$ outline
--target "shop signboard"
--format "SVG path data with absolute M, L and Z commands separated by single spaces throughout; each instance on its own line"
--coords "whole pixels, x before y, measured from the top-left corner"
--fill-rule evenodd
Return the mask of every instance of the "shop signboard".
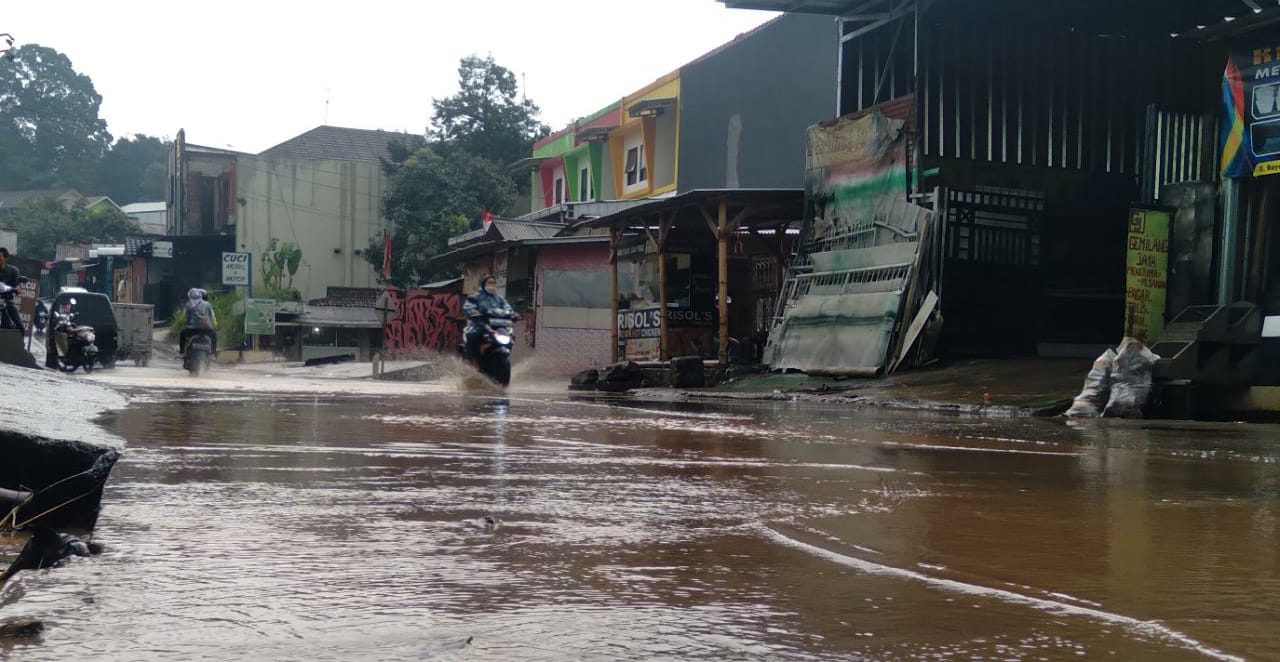
M 38 296 L 41 271 L 41 265 L 40 261 L 11 256 L 8 261 L 20 270 L 21 275 L 25 276 L 30 280 L 18 287 L 18 295 L 16 303 L 19 310 L 19 315 L 25 331 L 28 336 L 32 334 Z
M 245 335 L 255 335 L 274 336 L 276 331 L 276 301 L 272 299 L 251 299 L 245 299 L 244 311 L 245 315 L 244 330 Z
M 625 360 L 660 360 L 661 319 L 659 306 L 619 310 L 617 320 L 619 342 Z M 673 356 L 705 353 L 711 341 L 711 330 L 715 324 L 715 312 L 708 310 L 697 310 L 669 307 L 667 311 L 669 341 Z M 696 351 L 701 346 L 702 352 Z
M 228 286 L 246 286 L 250 285 L 251 254 L 247 252 L 222 252 L 222 284 Z
M 1256 47 L 1233 51 L 1228 60 L 1222 83 L 1223 93 L 1223 120 L 1221 128 L 1221 175 L 1228 178 L 1255 177 L 1280 173 L 1280 47 L 1273 45 L 1260 45 Z
M 1131 209 L 1127 245 L 1125 313 L 1125 336 L 1133 337 L 1150 345 L 1159 339 L 1164 327 L 1167 292 L 1170 213 L 1166 211 L 1143 209 Z

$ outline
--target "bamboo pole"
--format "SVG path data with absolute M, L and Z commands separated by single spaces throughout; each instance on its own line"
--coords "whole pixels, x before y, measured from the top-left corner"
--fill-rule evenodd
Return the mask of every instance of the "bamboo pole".
M 719 328 L 719 347 L 718 360 L 722 366 L 728 364 L 729 341 L 728 292 L 728 212 L 727 201 L 721 200 L 719 204 L 716 233 L 718 246 L 718 306 Z
M 618 315 L 619 311 L 618 302 L 619 295 L 618 272 L 618 231 L 616 227 L 611 226 L 609 230 L 610 234 L 610 257 L 611 297 L 611 339 L 610 354 L 615 362 L 619 360 L 618 352 L 619 340 Z
M 659 233 L 656 248 L 658 263 L 660 319 L 660 345 L 659 360 L 670 360 L 669 327 L 667 316 L 668 305 L 667 282 L 666 236 L 666 218 L 659 221 Z

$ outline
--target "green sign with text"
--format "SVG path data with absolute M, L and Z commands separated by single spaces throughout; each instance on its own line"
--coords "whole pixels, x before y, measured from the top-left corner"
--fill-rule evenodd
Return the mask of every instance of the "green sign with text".
M 276 301 L 272 299 L 245 299 L 245 327 L 244 331 L 246 335 L 274 335 L 276 324 L 275 314 L 276 310 Z

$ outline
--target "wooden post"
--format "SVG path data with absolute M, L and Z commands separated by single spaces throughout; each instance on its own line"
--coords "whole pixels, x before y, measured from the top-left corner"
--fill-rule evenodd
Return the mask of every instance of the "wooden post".
M 656 242 L 656 251 L 658 262 L 660 317 L 660 345 L 659 360 L 666 360 L 671 359 L 669 345 L 669 328 L 667 316 L 668 303 L 667 288 L 667 272 L 666 243 L 668 223 L 668 218 L 664 214 L 659 221 L 659 232 Z
M 611 328 L 611 344 L 609 352 L 613 362 L 619 361 L 618 352 L 619 340 L 618 317 L 619 310 L 618 303 L 619 292 L 618 277 L 618 231 L 616 227 L 609 226 L 610 238 L 611 306 L 610 324 Z
M 719 363 L 723 366 L 728 364 L 729 340 L 728 291 L 728 210 L 727 201 L 721 200 L 719 204 L 716 232 L 718 247 L 718 304 L 719 326 L 719 350 L 718 357 Z

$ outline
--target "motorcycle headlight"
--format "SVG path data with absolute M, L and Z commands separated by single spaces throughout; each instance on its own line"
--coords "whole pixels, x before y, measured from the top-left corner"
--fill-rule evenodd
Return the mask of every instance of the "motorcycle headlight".
M 512 337 L 509 335 L 500 333 L 494 334 L 494 339 L 497 344 L 505 346 L 512 344 Z
M 96 340 L 96 336 L 93 332 L 89 332 L 84 334 L 84 338 L 85 342 L 90 343 L 94 343 Z

